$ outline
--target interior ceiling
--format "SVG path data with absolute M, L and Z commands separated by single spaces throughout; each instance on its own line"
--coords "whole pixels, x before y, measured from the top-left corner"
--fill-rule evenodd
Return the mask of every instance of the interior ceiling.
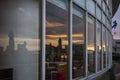
M 47 9 L 46 7 L 47 11 L 47 19 L 46 23 L 47 27 L 46 31 L 48 35 L 51 34 L 53 35 L 54 33 L 54 35 L 67 34 L 67 30 L 69 26 L 66 24 L 68 24 L 67 20 L 68 22 L 68 16 L 67 18 L 68 14 L 67 11 L 64 10 L 59 7 L 57 7 L 57 6 L 52 4 L 48 2 L 47 3 Z M 79 29 L 81 28 L 85 28 L 83 27 L 78 28 L 77 29 L 78 25 L 84 26 L 84 21 L 79 17 L 75 15 L 73 15 L 74 19 L 73 25 L 75 26 L 73 27 L 77 27 L 73 29 L 76 30 L 72 32 L 79 33 L 83 33 L 83 29 Z

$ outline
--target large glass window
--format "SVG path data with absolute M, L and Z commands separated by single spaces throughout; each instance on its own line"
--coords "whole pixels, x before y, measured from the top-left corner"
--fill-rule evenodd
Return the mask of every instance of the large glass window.
M 103 0 L 97 0 L 98 3 L 101 7 L 101 1 Z
M 107 63 L 106 63 L 108 67 L 108 60 L 109 48 L 109 39 L 110 41 L 108 31 L 106 29 L 106 54 L 107 58 L 106 56 L 107 60 L 106 58 L 107 62 L 106 60 Z
M 107 67 L 106 66 L 106 36 L 105 27 L 103 25 L 102 30 L 102 44 L 103 56 L 103 68 Z
M 105 12 L 105 10 L 106 6 L 104 0 L 102 2 L 102 7 Z
M 106 10 L 107 17 L 109 13 L 108 11 L 108 7 Z
M 97 61 L 98 71 L 102 69 L 101 68 L 102 60 L 101 61 L 102 57 L 102 53 L 101 42 L 102 38 L 101 40 L 101 32 L 102 28 L 101 30 L 101 25 L 98 21 L 97 24 L 96 29 L 97 27 L 96 31 L 97 29 L 96 34 L 96 40 L 97 50 L 96 48 L 97 52 L 97 57 L 98 63 Z
M 105 25 L 105 15 L 106 14 L 102 13 L 102 20 Z
M 99 20 L 101 20 L 102 16 L 102 12 L 100 8 L 97 6 L 96 11 L 96 15 Z
M 36 0 L 0 0 L 0 71 L 4 71 L 2 73 L 3 80 L 7 79 L 10 80 L 38 80 L 38 62 L 38 57 L 40 50 L 40 41 L 39 36 L 40 30 L 39 26 L 40 22 L 39 20 L 41 20 L 39 16 L 40 15 L 39 2 Z M 10 73 L 6 73 L 7 70 Z M 7 75 L 12 75 L 10 76 Z M 1 80 L 1 75 L 0 78 Z M 12 79 L 13 78 L 15 79 Z
M 46 3 L 47 3 L 46 6 L 46 80 L 69 80 L 67 79 L 68 77 L 68 61 L 67 63 L 68 59 L 68 45 L 67 34 L 68 24 L 67 26 L 68 22 L 68 10 L 67 12 L 68 8 L 68 4 L 67 0 L 47 0 Z
M 92 16 L 88 15 L 88 43 L 87 47 L 88 53 L 88 74 L 94 73 L 95 71 L 95 20 Z
M 112 46 L 111 45 L 112 41 L 112 37 L 110 33 L 108 32 L 107 31 L 108 36 L 108 40 L 106 41 L 108 41 L 108 45 L 107 54 L 107 66 L 109 66 L 111 61 L 111 60 L 112 48 L 111 50 Z
M 73 32 L 72 36 L 73 38 L 72 42 L 73 46 L 73 78 L 79 77 L 83 77 L 85 74 L 85 48 L 84 35 L 85 21 L 85 12 L 75 5 L 73 5 Z
M 88 11 L 89 11 L 93 14 L 95 15 L 95 2 L 92 0 L 88 0 L 86 1 L 87 3 L 87 7 Z
M 85 1 L 87 0 L 72 0 L 75 2 L 78 4 L 79 4 L 84 7 L 85 7 Z

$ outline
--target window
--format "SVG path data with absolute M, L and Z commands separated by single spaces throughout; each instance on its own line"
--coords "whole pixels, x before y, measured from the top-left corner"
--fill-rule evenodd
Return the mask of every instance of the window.
M 107 7 L 106 11 L 107 17 L 109 14 L 108 9 Z
M 88 73 L 89 75 L 95 72 L 95 19 L 89 15 L 88 16 L 88 43 L 87 47 L 88 53 Z
M 103 56 L 103 68 L 107 67 L 106 66 L 106 38 L 105 34 L 106 36 L 105 27 L 103 25 L 102 30 L 102 44 Z
M 36 0 L 9 0 L 5 1 L 1 0 L 0 3 L 0 40 L 0 54 L 3 54 L 1 55 L 0 56 L 0 71 L 1 69 L 5 70 L 8 69 L 12 69 L 13 75 L 12 77 L 16 80 L 38 80 L 38 62 L 39 52 L 41 51 L 40 48 L 41 47 L 40 44 L 39 34 L 41 30 L 39 27 L 39 25 L 41 25 L 39 20 L 41 20 L 39 16 L 41 13 L 39 7 L 41 3 L 40 3 Z
M 106 14 L 102 13 L 102 20 L 105 25 L 105 15 Z
M 96 48 L 97 52 L 97 57 L 98 63 L 97 61 L 98 71 L 101 70 L 102 65 L 101 67 L 102 61 L 102 54 L 101 41 L 102 40 L 101 37 L 101 32 L 102 28 L 101 30 L 101 25 L 98 21 L 97 24 L 96 29 L 97 27 L 96 31 L 97 29 L 96 34 L 96 40 L 97 50 Z
M 102 16 L 102 12 L 100 8 L 97 6 L 96 10 L 96 14 L 97 18 L 101 21 Z
M 95 15 L 95 2 L 92 0 L 88 0 L 86 1 L 87 3 L 87 7 L 88 11 L 89 11 L 93 14 Z
M 106 58 L 107 62 L 106 60 L 107 63 L 106 63 L 108 67 L 108 62 L 109 50 L 109 45 L 110 47 L 109 42 L 110 38 L 109 40 L 109 34 L 107 30 L 106 31 L 106 54 L 107 58 L 106 56 L 107 60 Z
M 104 0 L 102 3 L 102 7 L 105 12 L 105 8 L 106 6 Z
M 78 4 L 79 4 L 84 7 L 85 7 L 85 1 L 87 0 L 72 0 L 75 2 Z
M 103 0 L 97 0 L 98 3 L 101 7 L 101 1 Z
M 54 0 L 47 0 L 46 3 L 47 3 L 46 6 L 46 80 L 59 80 L 57 79 L 62 78 L 64 80 L 69 80 L 67 79 L 68 77 L 68 61 L 67 63 L 68 59 L 68 41 L 67 34 L 68 24 L 67 26 L 68 22 L 68 10 L 67 12 L 68 8 L 68 4 L 67 0 L 58 0 L 60 1 Z
M 72 42 L 73 46 L 73 78 L 79 77 L 83 77 L 85 74 L 85 43 L 84 39 L 85 41 L 84 36 L 85 21 L 85 12 L 75 5 L 73 5 L 73 32 L 72 36 L 73 38 Z

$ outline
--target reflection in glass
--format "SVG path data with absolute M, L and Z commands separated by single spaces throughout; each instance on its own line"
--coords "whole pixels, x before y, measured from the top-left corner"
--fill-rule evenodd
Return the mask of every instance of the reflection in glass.
M 68 63 L 67 64 L 68 57 L 68 48 L 67 31 L 68 26 L 67 28 L 68 19 L 67 21 L 68 11 L 67 12 L 68 7 L 68 3 L 67 0 L 47 0 L 46 3 L 47 1 L 46 8 L 46 80 L 68 80 L 67 77 L 68 72 L 67 74 L 68 67 L 67 69 Z
M 75 5 L 73 5 L 73 35 L 72 34 L 73 40 L 72 39 L 73 49 L 73 78 L 79 77 L 83 77 L 85 73 L 85 53 L 84 48 L 85 50 L 84 46 L 85 48 L 84 44 L 85 46 L 84 41 L 84 34 L 85 20 L 85 12 L 80 9 L 80 8 Z M 75 35 L 76 35 L 78 36 L 73 36 Z
M 101 7 L 101 1 L 103 0 L 97 0 L 98 3 Z
M 109 53 L 110 44 L 109 46 L 110 38 L 109 39 L 110 35 L 106 29 L 106 51 L 107 59 L 107 63 L 106 63 L 108 67 L 109 57 L 109 55 L 110 51 Z
M 106 14 L 102 13 L 102 20 L 104 24 L 106 23 L 105 20 L 105 15 Z
M 74 1 L 78 4 L 82 5 L 81 6 L 85 7 L 85 0 L 72 0 Z
M 100 8 L 97 6 L 96 9 L 96 15 L 99 20 L 101 20 L 102 16 L 102 12 Z
M 107 67 L 106 66 L 106 38 L 105 34 L 106 36 L 105 27 L 102 27 L 102 43 L 103 55 L 103 68 Z
M 5 70 L 9 68 L 11 68 L 13 71 L 14 72 L 9 74 L 14 76 L 11 77 L 15 79 L 8 79 L 11 80 L 38 80 L 38 56 L 40 51 L 40 47 L 39 30 L 39 13 L 40 15 L 39 8 L 39 2 L 35 0 L 0 0 L 0 70 Z M 4 77 L 5 75 L 3 74 L 4 80 L 7 80 L 8 77 Z
M 87 7 L 88 11 L 89 11 L 93 14 L 95 15 L 95 2 L 92 0 L 88 0 L 86 1 L 87 3 Z
M 89 15 L 88 16 L 88 44 L 87 48 L 88 52 L 88 74 L 94 73 L 95 71 L 95 31 L 94 33 L 95 29 L 95 19 Z
M 101 42 L 102 38 L 101 40 L 101 32 L 102 28 L 101 30 L 101 25 L 98 21 L 97 24 L 96 29 L 97 27 L 96 35 L 96 39 L 97 51 L 97 57 L 98 63 L 97 61 L 98 71 L 102 69 L 101 68 L 102 60 L 101 61 L 102 57 L 102 53 Z
M 106 36 L 108 35 L 108 37 L 106 37 L 106 43 L 107 49 L 107 66 L 109 66 L 110 60 L 110 55 L 111 51 L 110 53 L 111 49 L 111 43 L 112 45 L 111 40 L 111 36 L 107 30 L 106 32 Z
M 105 7 L 106 7 L 104 0 L 103 0 L 102 5 L 103 10 L 105 11 Z
M 107 17 L 109 14 L 108 9 L 107 7 L 106 11 Z M 109 17 L 110 17 L 110 16 L 109 15 Z

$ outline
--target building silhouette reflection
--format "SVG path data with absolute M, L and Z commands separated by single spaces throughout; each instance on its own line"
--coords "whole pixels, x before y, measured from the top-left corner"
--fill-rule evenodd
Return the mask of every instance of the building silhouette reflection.
M 18 43 L 17 46 L 17 50 L 15 50 L 15 43 L 16 45 L 15 40 L 14 34 L 12 31 L 8 34 L 9 40 L 9 44 L 4 52 L 3 48 L 4 49 L 3 47 L 0 47 L 0 61 L 1 67 L 0 65 L 0 70 L 12 69 L 13 71 L 13 73 L 11 73 L 12 77 L 13 77 L 15 78 L 10 80 L 32 80 L 36 79 L 37 80 L 37 77 L 35 77 L 39 75 L 37 75 L 38 69 L 38 59 L 39 51 L 35 50 L 37 51 L 30 51 L 27 49 L 27 45 L 28 46 L 26 41 L 25 41 L 22 43 Z M 23 77 L 27 76 L 26 77 L 26 78 Z M 27 77 L 28 76 L 30 77 Z

